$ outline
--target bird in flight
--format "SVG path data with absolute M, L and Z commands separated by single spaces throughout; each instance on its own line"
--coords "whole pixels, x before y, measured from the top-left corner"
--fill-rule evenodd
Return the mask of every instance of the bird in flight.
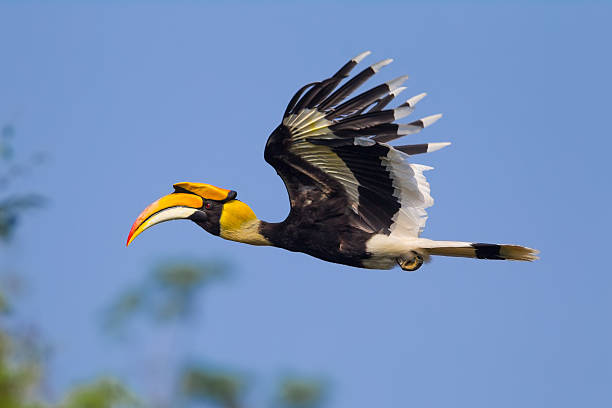
M 369 50 L 351 59 L 330 78 L 303 86 L 291 99 L 284 113 L 281 124 L 270 134 L 265 147 L 264 158 L 284 181 L 292 208 L 283 222 L 272 223 L 259 220 L 249 206 L 236 198 L 237 192 L 208 184 L 185 182 L 174 184 L 174 192 L 159 199 L 147 207 L 134 222 L 127 240 L 127 246 L 144 230 L 162 222 L 178 219 L 191 220 L 210 233 L 229 240 L 255 245 L 275 246 L 296 252 L 302 252 L 326 261 L 369 269 L 390 269 L 397 265 L 408 271 L 416 270 L 433 255 L 486 259 L 531 261 L 537 259 L 537 250 L 515 245 L 430 240 L 420 237 L 427 218 L 426 208 L 433 205 L 429 184 L 423 173 L 432 167 L 412 163 L 412 156 L 441 149 L 451 143 L 432 143 L 405 145 L 388 144 L 406 135 L 414 134 L 437 121 L 442 115 L 434 115 L 403 124 L 393 123 L 411 114 L 425 94 L 416 95 L 395 108 L 385 108 L 405 88 L 401 86 L 408 76 L 402 76 L 374 87 L 347 100 L 363 83 L 393 60 L 385 59 L 366 68 L 342 84 L 356 65 L 368 55 Z

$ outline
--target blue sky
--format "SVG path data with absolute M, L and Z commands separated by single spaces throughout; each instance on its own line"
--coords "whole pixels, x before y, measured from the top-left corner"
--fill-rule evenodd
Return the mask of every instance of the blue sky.
M 47 209 L 29 214 L 15 242 L 1 253 L 3 264 L 24 274 L 30 285 L 22 304 L 24 317 L 35 322 L 54 348 L 50 382 L 58 390 L 103 372 L 121 375 L 146 392 L 148 386 L 136 378 L 148 367 L 147 357 L 171 354 L 166 334 L 154 332 L 123 347 L 104 338 L 99 330 L 100 310 L 123 288 L 140 280 L 155 261 L 170 256 L 230 258 L 237 277 L 208 292 L 189 336 L 190 348 L 208 361 L 244 369 L 265 379 L 253 388 L 263 395 L 268 380 L 284 371 L 326 375 L 334 386 L 330 406 L 343 408 L 367 406 L 474 407 L 606 406 L 611 403 L 612 277 L 608 260 L 610 217 L 610 107 L 612 60 L 609 50 L 611 6 L 607 4 L 490 5 L 473 3 L 424 4 L 276 4 L 132 3 L 128 5 L 68 2 L 51 5 L 5 3 L 0 5 L 0 120 L 15 122 L 21 156 L 43 150 L 51 159 L 21 183 L 20 191 L 37 191 L 50 198 Z M 445 118 L 407 142 L 452 141 L 452 147 L 414 160 L 437 168 L 427 174 L 435 200 L 424 236 L 435 239 L 517 243 L 541 249 L 543 259 L 533 264 L 437 258 L 416 273 L 362 270 L 323 262 L 304 255 L 225 242 L 186 222 L 165 223 L 145 233 L 127 250 L 124 240 L 138 212 L 178 181 L 205 182 L 232 189 L 264 220 L 282 221 L 289 209 L 283 183 L 262 158 L 266 138 L 279 122 L 286 104 L 298 86 L 330 75 L 349 58 L 365 50 L 374 51 L 367 63 L 390 57 L 396 60 L 368 84 L 409 73 L 407 96 L 429 92 L 413 116 L 443 112 Z

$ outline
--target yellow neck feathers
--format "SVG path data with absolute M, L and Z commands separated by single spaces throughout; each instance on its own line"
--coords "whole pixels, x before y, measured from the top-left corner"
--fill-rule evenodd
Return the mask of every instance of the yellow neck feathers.
M 237 200 L 232 200 L 224 203 L 220 219 L 220 236 L 225 239 L 235 241 L 246 243 L 253 245 L 271 245 L 269 241 L 259 233 L 259 228 L 261 221 L 257 219 L 255 214 L 250 207 L 241 201 Z

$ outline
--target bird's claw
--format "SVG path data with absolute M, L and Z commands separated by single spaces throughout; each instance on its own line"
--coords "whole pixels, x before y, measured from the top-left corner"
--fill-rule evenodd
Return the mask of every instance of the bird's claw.
M 401 268 L 406 271 L 411 271 L 409 272 L 415 271 L 420 268 L 424 261 L 422 256 L 414 252 L 408 257 L 400 257 L 395 260 Z

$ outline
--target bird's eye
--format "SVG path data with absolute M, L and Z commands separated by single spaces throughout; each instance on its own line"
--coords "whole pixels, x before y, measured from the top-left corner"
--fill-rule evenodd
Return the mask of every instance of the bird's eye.
M 205 208 L 209 210 L 213 207 L 212 203 L 208 202 L 205 204 Z

